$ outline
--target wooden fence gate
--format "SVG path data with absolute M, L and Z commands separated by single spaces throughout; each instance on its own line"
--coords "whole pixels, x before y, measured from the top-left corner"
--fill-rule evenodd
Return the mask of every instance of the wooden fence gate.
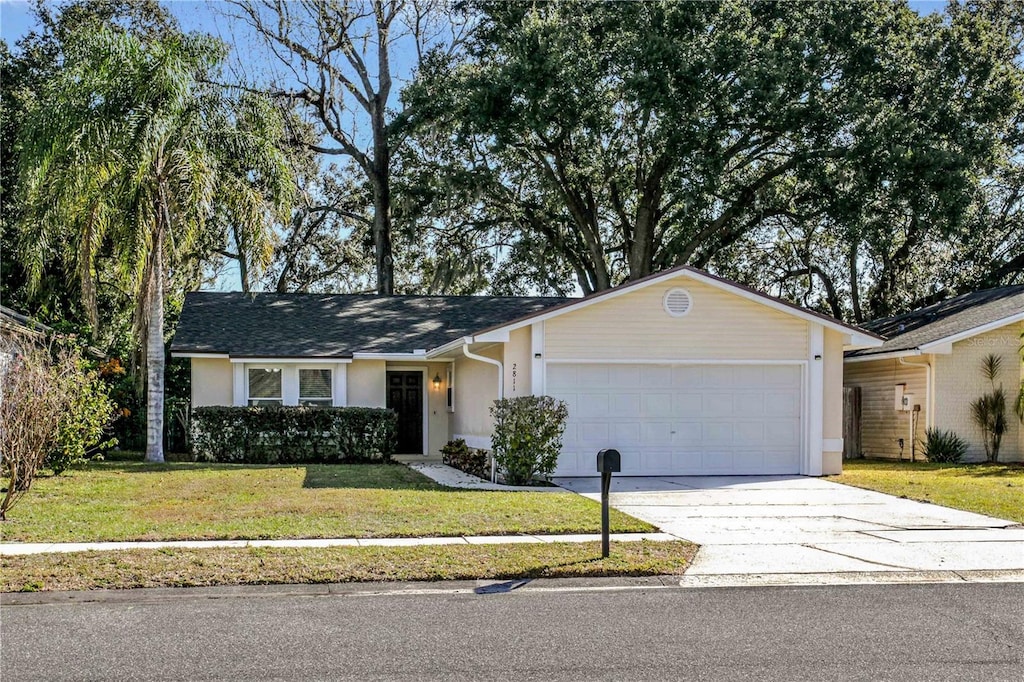
M 843 387 L 843 434 L 844 444 L 843 459 L 859 458 L 863 456 L 861 442 L 861 387 Z

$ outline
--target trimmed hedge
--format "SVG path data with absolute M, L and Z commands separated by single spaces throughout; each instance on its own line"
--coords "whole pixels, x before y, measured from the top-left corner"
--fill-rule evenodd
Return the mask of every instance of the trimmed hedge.
M 198 460 L 228 463 L 258 463 L 275 464 L 308 463 L 376 462 L 389 460 L 395 446 L 397 429 L 397 414 L 389 409 L 353 407 L 254 406 L 250 407 L 210 406 L 192 410 L 191 430 L 193 455 Z

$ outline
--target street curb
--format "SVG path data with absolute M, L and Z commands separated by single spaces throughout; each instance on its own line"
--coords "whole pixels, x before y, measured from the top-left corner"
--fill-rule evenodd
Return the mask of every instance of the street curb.
M 426 582 L 400 582 L 245 585 L 226 586 L 141 588 L 117 590 L 62 591 L 0 594 L 0 606 L 48 605 L 101 603 L 143 604 L 185 599 L 201 600 L 206 599 L 303 597 L 357 597 L 459 594 L 482 596 L 516 593 L 535 593 L 677 589 L 829 587 L 867 585 L 1024 583 L 1024 569 L 1016 570 L 848 572 L 842 573 L 810 573 L 642 576 L 638 577 L 515 579 L 511 580 L 469 580 Z

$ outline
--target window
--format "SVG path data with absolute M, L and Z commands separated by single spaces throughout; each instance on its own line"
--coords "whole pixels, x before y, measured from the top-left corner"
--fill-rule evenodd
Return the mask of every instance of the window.
M 332 373 L 330 369 L 299 369 L 299 405 L 326 406 L 332 406 Z
M 282 372 L 280 368 L 248 368 L 248 405 L 252 406 L 267 405 L 282 405 Z

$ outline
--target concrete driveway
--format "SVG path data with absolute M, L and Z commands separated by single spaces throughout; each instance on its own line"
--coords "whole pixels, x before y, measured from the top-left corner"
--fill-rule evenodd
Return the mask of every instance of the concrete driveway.
M 1010 574 L 1024 580 L 1024 527 L 1013 522 L 855 488 L 816 478 L 792 476 L 680 477 L 614 477 L 610 505 L 667 532 L 703 545 L 687 577 L 786 574 L 840 574 L 989 571 L 995 580 Z M 593 499 L 601 499 L 598 478 L 559 478 L 557 484 Z

